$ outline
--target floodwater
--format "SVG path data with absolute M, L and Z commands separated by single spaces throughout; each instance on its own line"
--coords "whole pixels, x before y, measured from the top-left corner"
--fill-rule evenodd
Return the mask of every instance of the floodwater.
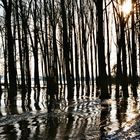
M 48 108 L 49 102 L 46 102 L 46 94 L 45 89 L 42 89 L 40 93 L 39 100 L 36 104 L 35 99 L 35 93 L 33 89 L 30 104 L 26 98 L 23 106 L 20 93 L 18 94 L 17 101 L 17 106 L 13 108 L 7 105 L 6 92 L 3 93 L 1 101 L 0 112 L 0 140 L 102 140 L 106 140 L 136 139 L 140 139 L 140 134 L 139 130 L 140 126 L 140 98 L 134 98 L 130 93 L 130 97 L 127 99 L 120 98 L 120 100 L 116 100 L 112 95 L 112 98 L 101 102 L 100 99 L 91 96 L 87 98 L 81 95 L 77 100 L 76 96 L 73 101 L 68 101 L 62 96 L 56 106 L 55 105 L 51 112 L 48 112 Z

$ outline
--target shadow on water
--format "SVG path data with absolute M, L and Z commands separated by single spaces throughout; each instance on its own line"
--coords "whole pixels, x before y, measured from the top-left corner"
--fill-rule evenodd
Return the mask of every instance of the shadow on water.
M 94 91 L 90 86 L 90 96 L 88 97 L 85 96 L 87 92 L 86 87 L 82 86 L 78 88 L 74 87 L 74 99 L 70 101 L 67 101 L 66 97 L 65 97 L 67 90 L 65 86 L 60 88 L 58 100 L 54 98 L 52 106 L 50 111 L 48 111 L 48 107 L 50 103 L 50 99 L 46 94 L 46 89 L 43 87 L 39 93 L 34 89 L 31 90 L 30 99 L 27 94 L 23 99 L 19 91 L 17 98 L 17 102 L 15 107 L 8 106 L 6 98 L 6 92 L 3 92 L 1 97 L 0 114 L 0 139 L 5 140 L 17 140 L 15 139 L 22 140 L 28 139 L 39 140 L 88 140 L 121 139 L 135 139 L 140 137 L 139 129 L 140 123 L 140 97 L 136 98 L 133 97 L 129 90 L 130 94 L 129 98 L 125 99 L 120 97 L 119 101 L 115 99 L 115 91 L 112 85 L 111 99 L 106 100 L 102 101 L 96 96 L 96 90 Z M 79 98 L 76 97 L 77 93 Z

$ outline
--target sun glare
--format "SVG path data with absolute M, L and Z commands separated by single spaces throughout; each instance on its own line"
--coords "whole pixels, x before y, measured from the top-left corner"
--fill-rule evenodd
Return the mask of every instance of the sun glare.
M 121 5 L 122 11 L 126 17 L 131 11 L 132 9 L 132 4 L 131 0 L 128 0 L 124 1 L 124 2 L 122 6 Z

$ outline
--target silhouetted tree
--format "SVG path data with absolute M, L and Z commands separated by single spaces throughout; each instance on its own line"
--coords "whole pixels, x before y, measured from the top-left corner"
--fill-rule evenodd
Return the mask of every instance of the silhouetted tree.
M 39 31 L 37 24 L 38 26 L 38 20 L 37 13 L 38 15 L 37 11 L 38 7 L 37 4 L 37 0 L 34 0 L 34 4 L 33 11 L 34 12 L 33 15 L 34 29 L 34 44 L 31 45 L 33 45 L 32 48 L 33 46 L 34 61 L 34 72 L 35 86 L 36 86 L 38 90 L 40 90 L 40 86 L 39 75 L 39 67 L 38 60 L 39 62 L 38 57 L 38 46 L 39 48 L 38 43 L 38 29 Z
M 135 21 L 134 12 L 134 8 L 135 0 L 132 0 L 132 6 L 131 21 L 131 25 L 132 31 L 131 35 L 132 39 L 132 54 L 131 52 L 132 56 L 132 87 L 134 96 L 137 96 L 137 88 L 136 90 L 138 82 L 137 73 L 137 51 L 136 47 L 135 34 L 135 23 L 134 19 Z
M 11 24 L 12 26 L 11 22 L 12 23 L 11 19 L 12 15 L 12 0 L 6 1 L 8 0 L 2 0 L 3 6 L 4 6 L 5 14 L 5 26 L 6 30 L 7 42 L 8 58 L 8 63 L 9 79 L 9 85 L 8 98 L 10 102 L 10 104 L 15 104 L 14 101 L 15 100 L 16 100 L 17 91 L 16 76 L 15 60 L 14 57 L 14 44 L 13 39 L 12 28 Z
M 73 27 L 74 36 L 73 34 L 74 37 L 73 38 L 73 43 L 74 45 L 73 46 L 75 50 L 75 57 L 74 55 L 75 59 L 75 68 L 74 66 L 75 70 L 75 77 L 77 89 L 78 89 L 78 88 L 80 84 L 79 69 L 79 54 L 80 56 L 79 51 L 77 38 L 76 27 L 74 12 L 75 14 L 75 4 L 73 0 L 72 2 L 72 11 L 73 25 L 72 23 Z M 79 94 L 76 95 L 79 96 Z
M 20 66 L 21 78 L 21 87 L 24 95 L 25 93 L 24 94 L 25 91 L 25 81 L 24 66 L 24 48 L 23 50 L 21 43 L 22 43 L 21 40 L 22 42 L 21 38 L 22 40 L 21 35 L 21 27 L 19 21 L 20 23 L 19 12 L 19 4 L 17 0 L 16 1 L 15 6 L 16 10 L 15 8 L 16 12 L 16 17 L 17 27 L 18 37 L 18 41 L 19 55 Z
M 80 0 L 80 12 L 81 20 L 81 24 L 82 28 L 81 26 L 82 30 L 82 47 L 84 52 L 82 53 L 84 53 L 85 65 L 85 75 L 86 79 L 85 77 L 86 81 L 87 91 L 87 95 L 89 95 L 89 83 L 90 79 L 89 74 L 88 62 L 87 49 L 87 40 L 86 33 L 87 35 L 86 31 L 87 33 L 86 29 L 86 25 L 84 25 L 88 23 L 85 23 L 87 17 L 84 17 L 84 13 L 85 15 L 84 10 L 85 10 L 84 7 L 85 6 L 84 3 L 85 1 Z
M 127 74 L 127 70 L 126 55 L 126 50 L 125 37 L 125 33 L 124 29 L 125 31 L 125 26 L 126 24 L 125 19 L 123 15 L 123 12 L 120 17 L 120 38 L 118 44 L 120 49 L 121 47 L 122 51 L 122 79 L 123 77 L 122 82 L 122 87 L 124 94 L 125 97 L 128 97 L 128 85 Z
M 28 96 L 30 99 L 31 87 L 31 77 L 30 70 L 29 55 L 29 47 L 28 43 L 29 45 L 28 40 L 28 27 L 29 29 L 28 24 L 28 20 L 29 16 L 28 18 L 29 15 L 28 15 L 30 7 L 30 5 L 28 10 L 27 11 L 27 6 L 25 5 L 24 4 L 22 0 L 20 0 L 19 5 L 21 17 L 22 24 L 21 22 L 23 31 L 22 34 L 22 41 L 23 51 L 25 54 L 24 53 L 25 63 L 25 70 L 26 80 L 26 84 L 28 91 Z
M 104 99 L 109 98 L 107 81 L 106 67 L 105 58 L 105 51 L 104 40 L 103 25 L 103 0 L 98 0 L 100 1 L 96 1 L 96 8 L 97 24 L 97 39 L 98 55 L 98 59 L 99 75 L 99 85 L 101 89 L 101 99 Z
M 73 82 L 73 78 L 70 71 L 70 57 L 69 59 L 70 51 L 70 47 L 68 39 L 68 35 L 67 30 L 68 32 L 67 27 L 67 19 L 66 14 L 65 1 L 63 0 L 60 1 L 61 9 L 61 14 L 63 29 L 63 47 L 64 57 L 66 69 L 67 84 L 68 90 L 68 99 L 72 99 L 73 97 L 73 87 L 74 83 Z

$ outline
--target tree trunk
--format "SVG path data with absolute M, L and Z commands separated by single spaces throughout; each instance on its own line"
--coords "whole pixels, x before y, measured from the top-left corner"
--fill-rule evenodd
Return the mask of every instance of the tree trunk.
M 132 34 L 131 32 L 132 42 L 132 57 L 131 55 L 132 59 L 131 58 L 132 62 L 132 86 L 133 94 L 136 98 L 137 94 L 137 87 L 138 83 L 137 72 L 137 52 L 135 40 L 135 32 L 134 25 L 135 27 L 134 23 L 135 25 L 134 18 L 134 10 L 132 13 L 131 20 Z M 133 0 L 132 1 L 133 7 L 131 8 L 135 9 L 134 8 Z
M 17 90 L 16 77 L 16 70 L 15 66 L 14 53 L 14 46 L 12 33 L 11 20 L 12 4 L 12 0 L 9 0 L 9 2 L 5 1 L 3 1 L 4 6 L 5 10 L 5 23 L 7 36 L 8 54 L 8 63 L 9 79 L 9 84 L 8 99 L 10 102 L 10 104 L 14 105 L 15 103 L 16 98 L 17 94 Z
M 110 97 L 108 93 L 107 77 L 106 71 L 105 56 L 105 50 L 104 41 L 103 22 L 103 0 L 98 0 L 100 1 L 96 2 L 97 18 L 97 38 L 98 54 L 98 59 L 99 75 L 99 85 L 101 89 L 101 99 L 106 99 Z
M 38 63 L 39 65 L 38 60 L 38 35 L 37 20 L 37 0 L 34 0 L 35 4 L 34 11 L 34 20 L 33 18 L 34 22 L 34 44 L 33 48 L 34 60 L 34 75 L 35 83 L 35 87 L 37 87 L 38 91 L 40 90 L 40 86 L 39 75 L 39 70 Z
M 75 50 L 75 75 L 76 81 L 77 93 L 77 97 L 79 97 L 79 91 L 78 93 L 80 83 L 79 72 L 79 57 L 78 59 L 79 54 L 77 41 L 76 34 L 75 22 L 74 11 L 74 2 L 72 6 L 73 12 L 72 10 L 73 16 L 73 23 L 74 37 L 73 38 L 75 39 L 73 39 Z
M 25 13 L 29 11 L 26 11 L 26 7 L 23 11 L 23 4 L 22 0 L 20 0 L 19 4 L 21 12 L 22 27 L 23 31 L 22 40 L 23 44 L 22 44 L 24 49 L 25 50 L 23 50 L 25 54 L 24 55 L 25 59 L 25 63 L 26 77 L 26 83 L 28 91 L 28 98 L 30 98 L 31 88 L 31 77 L 30 70 L 29 57 L 29 53 L 28 38 L 27 32 L 28 30 L 28 26 L 27 22 L 28 22 L 27 20 L 28 18 L 26 14 L 28 13 Z
M 21 44 L 21 35 L 20 31 L 21 31 L 20 27 L 19 18 L 18 11 L 19 13 L 18 9 L 19 5 L 18 6 L 18 1 L 16 0 L 16 17 L 17 25 L 18 39 L 19 54 L 20 58 L 19 56 L 20 61 L 20 65 L 21 79 L 21 83 L 22 93 L 25 94 L 25 82 L 24 67 L 23 54 L 24 54 L 23 51 Z
M 120 36 L 119 45 L 122 50 L 122 66 L 123 70 L 122 71 L 122 77 L 123 75 L 122 79 L 123 77 L 122 82 L 122 88 L 124 97 L 128 97 L 129 96 L 128 93 L 128 86 L 127 71 L 126 56 L 126 49 L 125 38 L 125 34 L 124 30 L 125 26 L 125 23 L 123 15 L 119 18 L 121 18 L 120 23 Z
M 90 81 L 89 72 L 88 64 L 87 51 L 87 40 L 85 34 L 86 34 L 85 25 L 87 23 L 84 23 L 84 18 L 83 13 L 84 15 L 84 9 L 81 7 L 83 7 L 83 3 L 82 2 L 84 1 L 80 0 L 80 13 L 81 17 L 82 29 L 82 46 L 84 51 L 85 65 L 85 72 L 86 80 L 87 92 L 87 96 L 89 96 L 89 79 Z
M 63 33 L 63 45 L 64 57 L 66 69 L 67 84 L 68 90 L 68 100 L 74 99 L 73 98 L 73 87 L 74 85 L 72 76 L 70 72 L 70 59 L 69 61 L 70 46 L 68 40 L 67 25 L 66 12 L 65 5 L 65 1 L 63 0 L 61 0 L 61 9 L 62 17 Z

